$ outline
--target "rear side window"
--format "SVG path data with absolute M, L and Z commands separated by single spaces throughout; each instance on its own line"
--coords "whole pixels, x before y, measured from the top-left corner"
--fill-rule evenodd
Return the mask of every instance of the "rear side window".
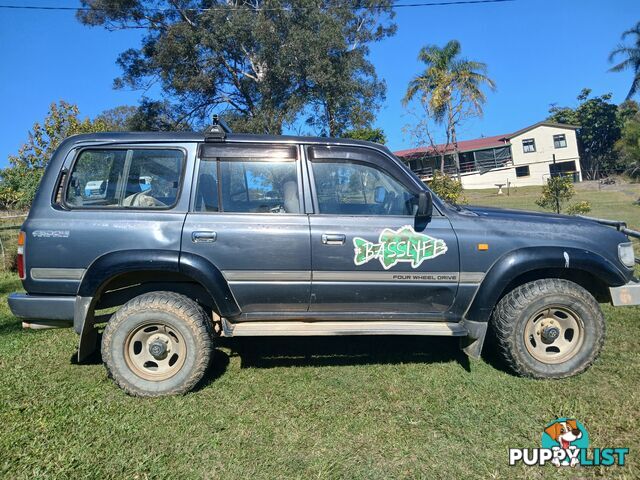
M 194 205 L 194 211 L 201 212 L 256 213 L 263 214 L 298 214 L 302 212 L 299 180 L 299 163 L 297 159 L 297 147 L 289 145 L 255 144 L 233 144 L 225 145 L 204 143 L 200 149 L 200 158 Z
M 245 213 L 300 213 L 296 162 L 243 161 L 237 160 L 219 162 L 208 160 L 203 160 L 200 165 L 195 202 L 195 211 L 204 212 L 216 212 L 222 210 L 226 212 Z M 218 167 L 222 181 L 218 187 Z M 222 209 L 219 208 L 219 193 L 222 198 Z
M 220 161 L 222 183 L 222 204 L 225 212 L 264 213 L 300 213 L 299 202 L 296 164 L 292 162 L 236 161 Z
M 82 151 L 75 162 L 68 185 L 65 198 L 67 206 L 74 208 L 114 208 L 159 209 L 170 208 L 177 202 L 184 162 L 184 152 L 172 149 L 92 149 Z

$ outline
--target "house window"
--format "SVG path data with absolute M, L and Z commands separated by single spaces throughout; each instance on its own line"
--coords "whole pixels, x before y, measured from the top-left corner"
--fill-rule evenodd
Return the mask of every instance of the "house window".
M 552 177 L 561 176 L 565 176 L 577 172 L 576 165 L 575 161 L 564 161 L 566 162 L 561 162 L 549 164 L 549 170 Z
M 525 177 L 530 176 L 530 169 L 528 165 L 524 166 L 516 167 L 515 171 L 516 175 L 516 177 Z
M 558 134 L 560 135 L 555 135 L 553 136 L 554 144 L 554 148 L 558 149 L 561 148 L 566 148 L 567 146 L 566 138 L 565 134 Z
M 522 141 L 523 145 L 523 149 L 524 153 L 528 153 L 535 152 L 536 150 L 535 144 L 535 140 L 533 139 L 525 139 Z

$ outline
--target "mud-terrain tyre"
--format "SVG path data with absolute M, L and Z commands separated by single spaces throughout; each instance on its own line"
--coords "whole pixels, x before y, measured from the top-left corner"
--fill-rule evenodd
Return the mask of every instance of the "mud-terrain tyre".
M 570 281 L 562 279 L 543 279 L 530 282 L 517 287 L 502 298 L 494 310 L 491 321 L 494 338 L 499 355 L 513 372 L 521 376 L 542 379 L 558 379 L 572 376 L 583 372 L 596 360 L 602 348 L 605 337 L 605 323 L 603 314 L 598 303 L 590 293 L 580 286 Z
M 151 292 L 132 299 L 118 310 L 107 324 L 102 337 L 101 354 L 108 374 L 129 396 L 154 397 L 187 393 L 203 378 L 209 365 L 213 350 L 212 324 L 203 310 L 196 302 L 185 296 L 171 292 Z

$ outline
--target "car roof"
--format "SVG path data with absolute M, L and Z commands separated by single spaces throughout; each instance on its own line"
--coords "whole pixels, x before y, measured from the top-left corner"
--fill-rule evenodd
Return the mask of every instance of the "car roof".
M 205 136 L 204 132 L 191 132 L 178 131 L 174 132 L 104 132 L 74 135 L 71 139 L 76 143 L 91 143 L 95 142 L 106 143 L 112 143 L 127 142 L 131 143 L 152 142 L 205 142 Z M 331 145 L 349 145 L 371 147 L 389 152 L 387 148 L 383 145 L 368 141 L 343 138 L 281 135 L 266 135 L 250 134 L 228 133 L 223 142 L 290 143 L 297 143 Z

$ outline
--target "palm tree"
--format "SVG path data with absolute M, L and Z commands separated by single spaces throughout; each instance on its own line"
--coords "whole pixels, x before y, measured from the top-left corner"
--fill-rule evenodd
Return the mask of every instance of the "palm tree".
M 436 45 L 427 45 L 420 50 L 418 57 L 426 66 L 425 70 L 410 81 L 403 102 L 404 106 L 417 97 L 437 124 L 445 124 L 447 143 L 453 144 L 456 163 L 458 167 L 456 127 L 465 116 L 476 115 L 482 115 L 482 107 L 487 99 L 482 89 L 486 86 L 494 90 L 496 85 L 487 75 L 487 67 L 485 63 L 470 60 L 461 57 L 461 44 L 456 40 L 451 40 L 442 49 Z M 444 150 L 441 155 L 441 170 L 444 171 Z
M 622 43 L 617 46 L 611 53 L 609 57 L 609 62 L 614 62 L 616 57 L 622 56 L 623 60 L 619 63 L 613 66 L 609 71 L 618 72 L 628 69 L 632 69 L 634 76 L 631 86 L 626 98 L 628 100 L 636 94 L 640 89 L 640 20 L 634 27 L 624 32 L 621 37 L 623 43 L 627 36 L 636 36 L 632 46 L 629 47 Z

